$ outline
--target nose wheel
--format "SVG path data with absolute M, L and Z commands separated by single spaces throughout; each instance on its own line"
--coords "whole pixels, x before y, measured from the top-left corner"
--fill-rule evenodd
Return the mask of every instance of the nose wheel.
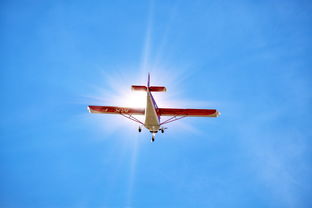
M 143 131 L 142 130 L 141 126 L 139 126 L 138 131 L 139 132 Z
M 152 133 L 152 137 L 151 142 L 153 143 L 155 140 L 155 133 Z

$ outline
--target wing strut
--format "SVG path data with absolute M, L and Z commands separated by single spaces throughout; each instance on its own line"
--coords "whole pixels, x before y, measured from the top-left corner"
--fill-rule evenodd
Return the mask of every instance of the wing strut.
M 121 111 L 120 115 L 124 116 L 126 118 L 141 124 L 144 125 L 141 121 L 130 114 L 122 113 Z
M 161 125 L 173 122 L 181 119 L 187 117 L 187 115 L 182 116 L 180 117 L 177 115 L 174 116 L 168 119 L 161 123 L 159 124 Z

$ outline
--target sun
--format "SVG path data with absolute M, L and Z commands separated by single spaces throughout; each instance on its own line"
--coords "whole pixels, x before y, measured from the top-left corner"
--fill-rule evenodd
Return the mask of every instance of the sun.
M 119 97 L 117 102 L 121 104 L 120 105 L 127 107 L 138 108 L 145 108 L 147 100 L 146 92 L 130 91 Z

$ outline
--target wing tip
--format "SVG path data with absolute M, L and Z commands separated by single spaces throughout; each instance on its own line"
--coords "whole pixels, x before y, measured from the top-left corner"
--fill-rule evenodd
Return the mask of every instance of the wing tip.
M 217 117 L 221 116 L 221 112 L 217 110 L 216 111 L 216 117 Z
M 90 107 L 91 106 L 87 106 L 87 109 L 89 113 L 92 113 Z

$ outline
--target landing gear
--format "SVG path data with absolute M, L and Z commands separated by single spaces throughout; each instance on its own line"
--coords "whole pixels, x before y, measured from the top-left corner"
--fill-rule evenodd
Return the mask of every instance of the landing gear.
M 153 143 L 155 141 L 155 137 L 156 133 L 155 134 L 153 131 L 152 136 L 151 142 Z
M 142 130 L 141 126 L 139 126 L 138 131 L 139 132 L 143 131 Z
M 166 127 L 162 127 L 158 130 L 160 130 L 162 134 L 163 133 L 166 131 L 164 130 L 168 128 Z

